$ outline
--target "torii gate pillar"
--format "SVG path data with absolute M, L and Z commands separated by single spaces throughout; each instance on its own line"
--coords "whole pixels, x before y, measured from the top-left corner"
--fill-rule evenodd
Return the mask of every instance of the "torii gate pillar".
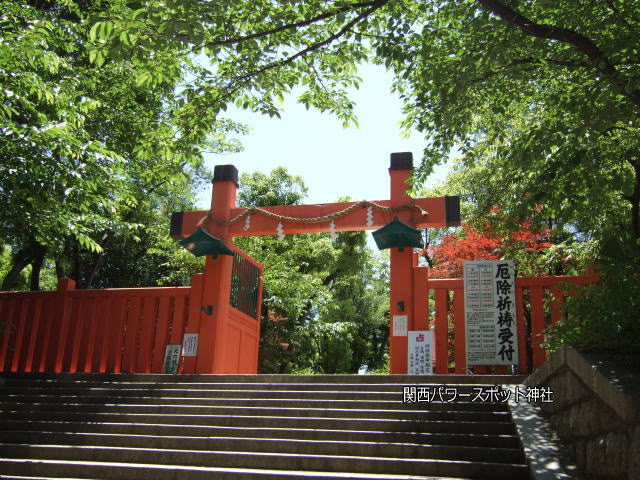
M 226 255 L 219 255 L 215 259 L 208 255 L 205 264 L 202 297 L 202 303 L 203 307 L 199 313 L 200 317 L 200 326 L 199 351 L 196 368 L 196 373 L 226 373 L 225 355 L 226 351 L 225 344 L 227 324 L 230 308 L 229 300 L 231 291 L 231 281 L 233 262 L 233 257 Z M 228 221 L 231 217 L 231 209 L 236 208 L 236 202 L 238 183 L 238 170 L 232 165 L 219 165 L 214 168 L 213 189 L 211 200 L 211 215 L 217 219 Z M 226 244 L 231 243 L 230 226 L 210 222 L 207 229 L 212 235 Z
M 397 248 L 392 248 L 390 254 L 390 374 L 406 374 L 408 370 L 407 361 L 408 347 L 407 336 L 394 336 L 394 322 L 402 322 L 406 316 L 407 330 L 413 330 L 418 329 L 414 325 L 414 304 L 415 300 L 427 302 L 426 298 L 414 299 L 413 269 L 417 264 L 417 257 L 412 248 L 404 248 L 402 252 Z M 390 206 L 396 206 L 408 204 L 412 200 L 407 193 L 409 187 L 408 182 L 413 167 L 412 162 L 412 154 L 408 152 L 392 153 L 389 171 L 390 177 Z

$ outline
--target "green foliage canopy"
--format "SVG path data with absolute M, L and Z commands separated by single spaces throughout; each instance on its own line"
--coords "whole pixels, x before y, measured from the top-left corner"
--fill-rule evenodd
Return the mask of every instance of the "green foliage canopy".
M 588 4 L 570 1 L 468 0 L 461 1 L 407 0 L 276 2 L 229 2 L 185 0 L 139 0 L 94 15 L 90 38 L 97 63 L 125 56 L 136 64 L 138 83 L 162 85 L 180 73 L 182 60 L 191 68 L 192 80 L 182 91 L 177 106 L 181 120 L 195 128 L 205 118 L 213 118 L 232 104 L 277 116 L 279 98 L 298 84 L 307 87 L 298 101 L 353 122 L 352 104 L 345 94 L 345 87 L 359 84 L 355 66 L 365 59 L 385 65 L 396 74 L 394 89 L 405 99 L 405 127 L 422 131 L 429 141 L 417 179 L 422 179 L 457 146 L 471 165 L 482 160 L 504 190 L 503 201 L 518 216 L 542 202 L 555 218 L 573 221 L 575 211 L 585 212 L 594 198 L 605 202 L 607 213 L 581 225 L 589 234 L 600 235 L 605 224 L 622 221 L 630 237 L 640 239 L 640 164 L 638 158 L 638 113 L 640 108 L 639 1 L 618 0 Z M 206 56 L 208 63 L 199 62 L 197 55 Z
M 31 288 L 38 289 L 39 270 L 46 256 L 58 266 L 58 273 L 72 276 L 85 287 L 91 284 L 106 248 L 115 236 L 136 242 L 154 222 L 163 202 L 170 198 L 177 204 L 188 202 L 193 184 L 206 173 L 202 168 L 203 150 L 218 152 L 238 148 L 226 139 L 226 132 L 241 130 L 232 122 L 220 119 L 188 137 L 180 131 L 173 116 L 175 83 L 152 87 L 136 83 L 134 63 L 124 59 L 111 61 L 97 68 L 95 56 L 87 49 L 91 25 L 86 19 L 100 9 L 116 7 L 118 2 L 29 2 L 5 1 L 0 6 L 0 163 L 0 223 L 3 227 L 0 237 L 0 244 L 11 245 L 13 265 L 4 278 L 2 289 L 12 288 L 20 271 L 31 262 L 34 266 Z

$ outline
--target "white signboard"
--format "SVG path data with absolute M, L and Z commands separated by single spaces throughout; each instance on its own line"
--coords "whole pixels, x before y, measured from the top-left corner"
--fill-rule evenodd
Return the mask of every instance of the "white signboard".
M 182 356 L 197 356 L 198 338 L 199 334 L 185 333 L 183 339 L 182 352 Z
M 518 365 L 518 352 L 515 301 L 515 273 L 513 260 L 492 260 L 490 261 L 472 261 L 464 262 L 464 289 L 467 365 Z
M 174 374 L 178 373 L 180 359 L 181 345 L 177 344 L 169 344 L 166 346 L 163 367 L 163 373 L 170 374 Z
M 393 336 L 407 336 L 408 324 L 408 315 L 393 315 Z
M 408 374 L 413 375 L 425 375 L 432 374 L 432 333 L 429 331 L 408 331 Z

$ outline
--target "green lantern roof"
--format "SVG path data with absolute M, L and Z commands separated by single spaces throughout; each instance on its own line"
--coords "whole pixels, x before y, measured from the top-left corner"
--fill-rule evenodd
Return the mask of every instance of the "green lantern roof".
M 374 239 L 379 250 L 394 248 L 402 248 L 406 247 L 417 248 L 423 248 L 423 243 L 420 230 L 412 227 L 400 221 L 396 215 L 393 220 L 388 224 L 372 233 Z
M 189 236 L 179 241 L 179 243 L 197 257 L 210 254 L 213 258 L 217 258 L 218 254 L 234 256 L 234 252 L 225 245 L 222 241 L 217 238 L 212 236 L 202 228 L 198 226 L 198 230 Z

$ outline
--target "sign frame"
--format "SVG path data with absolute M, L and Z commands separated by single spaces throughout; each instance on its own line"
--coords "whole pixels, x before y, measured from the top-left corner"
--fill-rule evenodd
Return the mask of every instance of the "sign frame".
M 513 260 L 480 260 L 464 262 L 464 298 L 466 365 L 468 371 L 469 365 L 518 365 L 518 353 L 515 288 L 515 266 Z

